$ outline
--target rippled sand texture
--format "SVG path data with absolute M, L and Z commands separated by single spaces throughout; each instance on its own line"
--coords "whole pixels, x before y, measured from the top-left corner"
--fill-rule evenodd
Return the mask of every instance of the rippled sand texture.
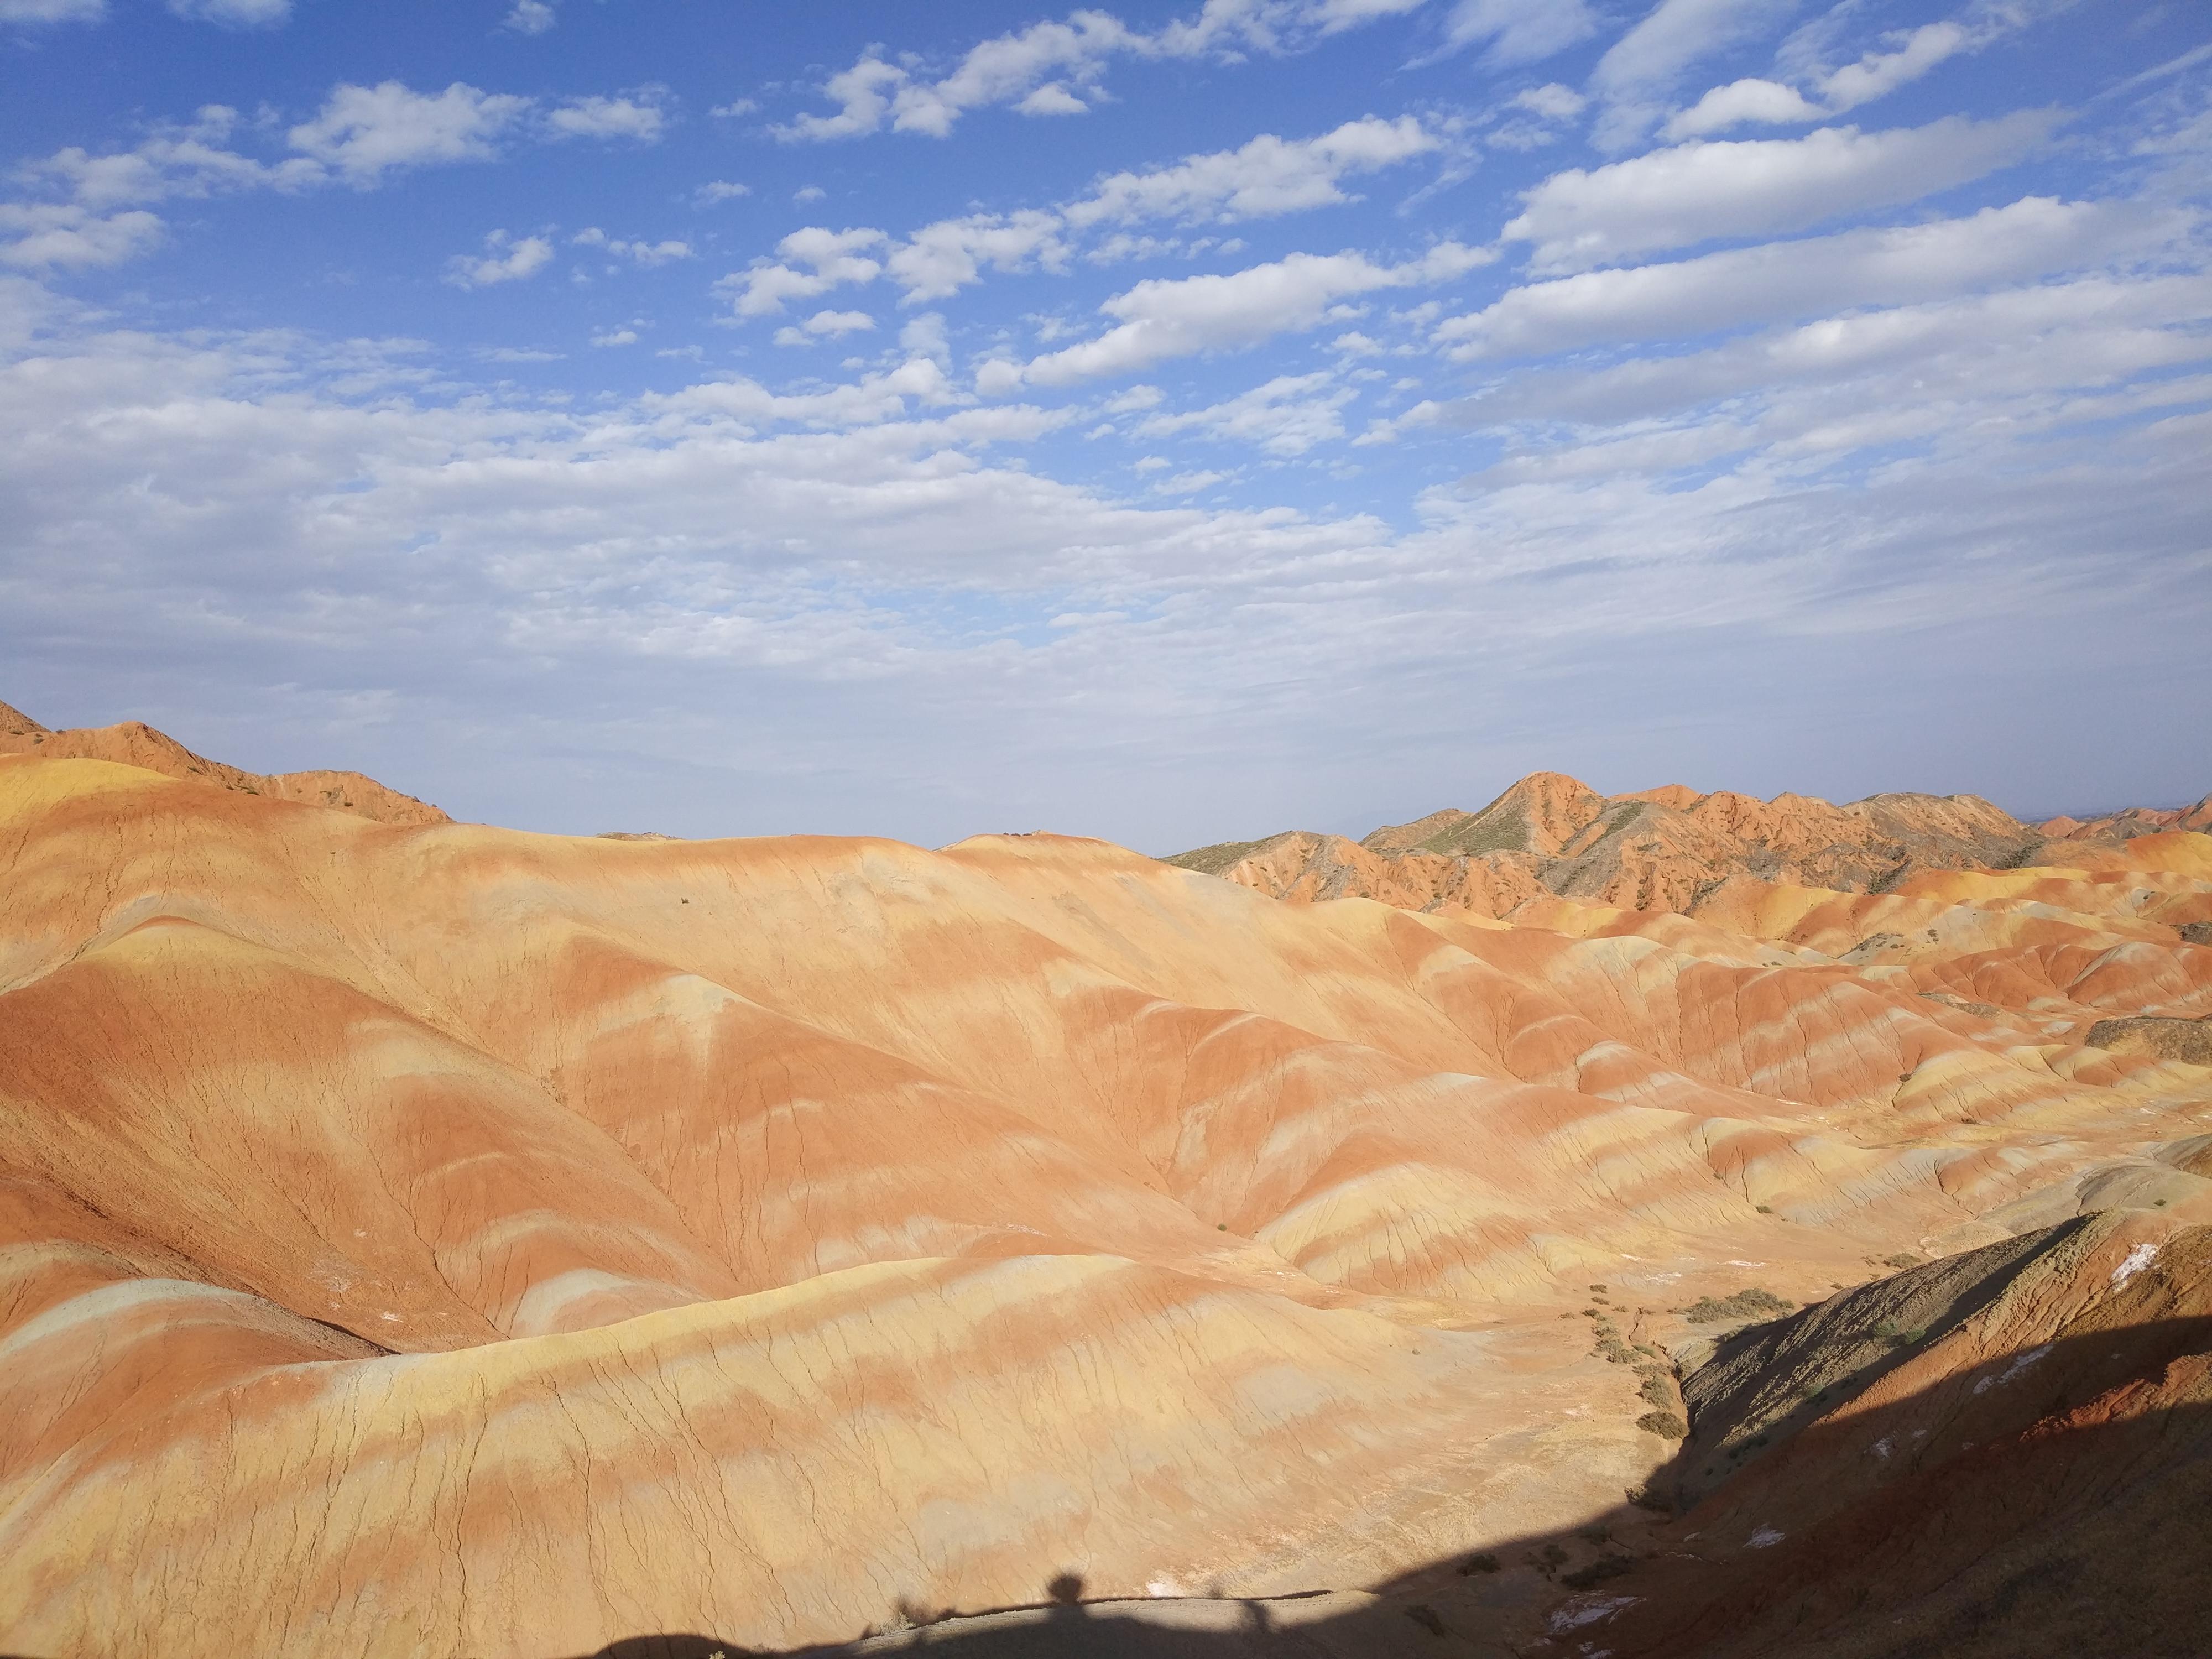
M 1692 918 L 1554 899 L 1516 926 L 1358 901 L 1299 906 L 1091 841 L 981 837 L 937 853 L 876 840 L 605 841 L 369 818 L 95 760 L 0 757 L 0 1650 L 28 1654 L 577 1655 L 638 1632 L 704 1630 L 758 1648 L 848 1638 L 908 1611 L 1029 1604 L 1063 1571 L 1098 1596 L 1349 1588 L 1599 1510 L 1668 1457 L 1630 1370 L 1593 1354 L 1583 1296 L 1602 1282 L 1636 1342 L 1680 1338 L 1671 1307 L 1756 1284 L 1797 1301 L 1870 1279 L 1887 1254 L 1960 1249 L 2115 1205 L 2212 1222 L 2194 1138 L 2212 1131 L 2212 1070 L 2080 1041 L 2095 1018 L 2212 1014 L 2212 951 L 2179 930 L 2212 912 L 2212 838 L 2167 831 L 2059 868 L 1927 878 L 1880 896 L 1733 887 Z

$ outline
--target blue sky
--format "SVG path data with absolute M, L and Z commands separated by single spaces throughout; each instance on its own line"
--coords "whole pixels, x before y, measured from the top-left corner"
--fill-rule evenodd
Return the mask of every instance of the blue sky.
M 724 0 L 0 0 L 0 696 L 55 726 L 142 717 L 248 767 L 356 766 L 469 817 L 555 830 L 882 833 L 933 843 L 978 830 L 1050 826 L 1159 851 L 1296 825 L 1348 830 L 1482 799 L 1538 766 L 1619 791 L 1674 781 L 1759 792 L 1975 791 L 2023 812 L 2192 798 L 2212 786 L 2211 15 L 2200 3 L 2046 0 L 1205 0 L 1064 12 L 1007 3 L 793 6 Z

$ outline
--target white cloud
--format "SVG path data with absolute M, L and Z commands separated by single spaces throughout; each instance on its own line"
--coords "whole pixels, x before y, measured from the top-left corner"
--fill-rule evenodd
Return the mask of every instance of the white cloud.
M 793 192 L 792 198 L 796 203 L 810 203 L 827 198 L 827 191 L 818 185 L 808 185 L 799 188 Z
M 1002 271 L 1021 270 L 1039 264 L 1048 270 L 1064 270 L 1070 251 L 1060 234 L 1061 224 L 1058 216 L 1040 210 L 1024 210 L 1007 215 L 982 215 L 938 222 L 921 228 L 889 254 L 884 264 L 890 276 L 908 289 L 902 303 L 915 303 L 946 296 L 977 279 L 983 264 Z
M 76 205 L 94 210 L 157 202 L 178 197 L 205 198 L 223 191 L 261 188 L 296 189 L 328 182 L 328 173 L 319 162 L 301 156 L 267 165 L 225 148 L 238 119 L 237 111 L 221 106 L 204 106 L 189 125 L 161 126 L 131 150 L 98 155 L 72 146 L 18 170 L 27 179 L 64 190 Z
M 661 137 L 667 121 L 666 94 L 663 88 L 649 88 L 617 97 L 595 95 L 573 100 L 546 112 L 545 126 L 553 137 L 631 138 L 650 144 Z
M 1089 106 L 1056 81 L 1037 87 L 1013 106 L 1019 113 L 1033 116 L 1076 115 L 1089 112 Z
M 1673 115 L 1663 131 L 1669 140 L 1701 136 L 1746 123 L 1778 125 L 1811 121 L 1841 113 L 1876 99 L 1925 74 L 1952 56 L 1984 43 L 1989 35 L 1975 33 L 1959 22 L 1946 21 L 1894 36 L 1888 50 L 1867 52 L 1859 61 L 1813 76 L 1818 102 L 1809 100 L 1795 87 L 1768 79 L 1747 78 L 1708 91 L 1695 106 Z
M 635 328 L 624 327 L 593 335 L 591 338 L 591 344 L 596 348 L 611 348 L 625 346 L 635 343 L 640 337 Z
M 1806 100 L 1795 88 L 1766 79 L 1747 78 L 1711 89 L 1693 106 L 1674 115 L 1664 126 L 1664 136 L 1671 141 L 1699 137 L 1747 123 L 1781 125 L 1820 120 L 1828 112 Z
M 1304 815 L 1255 791 L 1316 745 L 1367 757 L 1347 788 L 1415 772 L 1468 709 L 1583 685 L 1594 653 L 1630 692 L 1479 763 L 1509 777 L 1556 745 L 1607 741 L 1607 765 L 1651 765 L 1652 743 L 1689 720 L 1712 725 L 1711 768 L 1798 756 L 1841 696 L 1881 696 L 1881 768 L 1945 776 L 2007 730 L 2067 738 L 2048 773 L 2057 787 L 2115 742 L 2130 767 L 2172 742 L 2129 714 L 2143 683 L 2185 684 L 2212 617 L 2203 465 L 2207 442 L 2203 261 L 2185 239 L 2161 258 L 2174 277 L 2085 282 L 1814 324 L 1724 346 L 1729 360 L 1644 359 L 1628 378 L 1499 387 L 1501 467 L 1424 496 L 1409 529 L 1261 500 L 1246 512 L 1072 484 L 984 453 L 1054 430 L 1060 411 L 959 405 L 941 368 L 790 394 L 743 381 L 570 409 L 421 385 L 332 391 L 334 346 L 294 335 L 235 339 L 47 331 L 27 356 L 0 359 L 0 484 L 21 544 L 41 550 L 0 577 L 0 658 L 42 675 L 94 618 L 123 672 L 246 703 L 272 684 L 302 708 L 380 686 L 404 686 L 415 786 L 467 817 L 589 830 L 605 805 L 531 791 L 580 742 L 635 762 L 641 730 L 665 742 L 670 768 L 618 775 L 640 820 L 684 833 L 766 831 L 796 819 L 940 842 L 1045 798 L 1064 825 L 1168 848 Z M 1101 719 L 1180 733 L 1166 773 L 1098 765 Z M 630 711 L 774 706 L 775 722 L 576 724 L 605 700 Z M 463 711 L 504 740 L 441 747 L 434 734 Z M 1432 715 L 1375 738 L 1376 702 Z M 1129 624 L 1048 630 L 1046 619 L 1120 613 Z M 680 763 L 712 750 L 728 775 Z M 1913 720 L 1948 696 L 1954 720 Z M 1228 488 L 1184 471 L 1176 489 Z
M 1103 406 L 1106 412 L 1116 414 L 1139 411 L 1154 408 L 1164 400 L 1164 394 L 1158 386 L 1139 384 L 1127 388 L 1106 401 Z
M 149 250 L 161 240 L 165 228 L 158 216 L 140 210 L 100 216 L 73 204 L 0 204 L 0 263 L 21 269 L 84 269 L 118 264 Z
M 806 319 L 800 325 L 779 330 L 775 337 L 775 343 L 786 345 L 807 345 L 823 338 L 835 338 L 855 332 L 872 331 L 876 326 L 873 318 L 864 312 L 823 310 Z M 939 354 L 931 352 L 921 354 L 934 360 Z
M 699 187 L 693 194 L 693 204 L 702 206 L 713 205 L 752 194 L 750 186 L 741 183 L 722 180 L 713 180 Z
M 1715 238 L 1765 234 L 1802 228 L 1838 215 L 1915 201 L 2008 165 L 2036 147 L 2057 122 L 2052 112 L 2028 111 L 1984 123 L 1953 116 L 1920 128 L 1863 133 L 1854 127 L 1821 129 L 1800 139 L 1686 143 L 1588 171 L 1573 169 L 1553 175 L 1523 195 L 1523 210 L 1504 228 L 1504 239 L 1534 243 L 1531 266 L 1541 272 L 1570 270 L 1604 264 L 1644 251 L 1685 246 Z
M 1073 11 L 1064 21 L 1041 21 L 980 43 L 968 50 L 947 74 L 933 78 L 912 60 L 888 61 L 876 47 L 824 82 L 823 92 L 838 107 L 834 115 L 806 114 L 772 131 L 786 142 L 835 140 L 866 135 L 884 128 L 943 137 L 967 112 L 987 106 L 1011 106 L 1030 115 L 1080 113 L 1113 59 L 1122 57 L 1168 59 L 1289 50 L 1351 27 L 1415 9 L 1423 0 L 1207 0 L 1199 13 L 1146 34 L 1106 11 Z
M 1145 173 L 1123 172 L 1102 179 L 1089 194 L 1061 210 L 1071 225 L 1086 227 L 1105 221 L 1125 222 L 1144 218 L 1172 219 L 1186 222 L 1224 222 L 1264 217 L 1346 201 L 1340 182 L 1348 174 L 1373 172 L 1438 149 L 1440 141 L 1412 116 L 1392 121 L 1370 118 L 1349 122 L 1314 138 L 1291 141 L 1264 133 L 1236 149 L 1189 156 L 1176 166 Z
M 343 82 L 333 89 L 316 118 L 291 128 L 288 139 L 294 149 L 319 161 L 349 182 L 363 187 L 377 183 L 391 169 L 492 158 L 497 139 L 527 111 L 531 100 L 509 94 L 492 94 L 457 81 L 440 94 L 417 94 L 395 80 L 372 88 Z
M 1589 102 L 1582 94 L 1561 83 L 1553 82 L 1521 91 L 1511 101 L 1513 106 L 1525 109 L 1549 119 L 1561 121 L 1571 119 L 1581 113 Z
M 1486 45 L 1486 61 L 1499 68 L 1540 61 L 1593 35 L 1598 28 L 1598 18 L 1585 0 L 1459 0 L 1443 27 L 1447 51 L 1479 44 Z
M 1864 307 L 1937 299 L 2001 283 L 2017 283 L 2172 244 L 2186 237 L 2187 219 L 2127 204 L 2063 203 L 2049 198 L 2031 198 L 1960 218 L 1732 250 L 1680 262 L 1592 272 L 1513 289 L 1484 310 L 1444 321 L 1433 332 L 1457 359 L 1532 357 L 1602 345 L 1667 339 Z
M 951 359 L 945 316 L 938 313 L 924 313 L 912 318 L 902 326 L 899 337 L 899 346 L 910 357 L 926 357 L 949 369 Z
M 570 238 L 572 245 L 593 246 L 603 250 L 611 257 L 629 258 L 641 266 L 651 267 L 693 257 L 693 251 L 688 243 L 677 240 L 665 240 L 657 243 L 610 238 L 598 227 L 590 227 Z
M 811 298 L 842 284 L 872 283 L 884 268 L 880 262 L 860 251 L 879 247 L 887 239 L 880 230 L 861 228 L 834 233 L 823 228 L 809 227 L 787 235 L 777 246 L 781 261 L 757 260 L 749 270 L 726 277 L 719 286 L 736 293 L 735 309 L 740 318 L 781 313 L 786 300 Z
M 1840 112 L 1869 102 L 1923 75 L 1947 58 L 1978 43 L 1961 23 L 1947 21 L 1923 26 L 1906 35 L 1889 51 L 1867 53 L 1858 63 L 1839 68 L 1821 79 L 1820 92 L 1831 110 Z
M 530 277 L 544 268 L 555 256 L 549 239 L 538 236 L 514 239 L 505 230 L 493 230 L 484 239 L 485 252 L 481 256 L 459 255 L 448 261 L 445 281 L 454 286 L 471 289 Z
M 1693 64 L 1737 45 L 1779 23 L 1795 6 L 1796 0 L 1663 0 L 1605 53 L 1591 75 L 1589 88 L 1607 106 L 1595 134 L 1601 149 L 1616 149 L 1634 143 L 1665 112 L 1659 101 Z
M 22 23 L 42 24 L 72 22 L 97 22 L 106 15 L 106 0 L 0 0 L 0 23 Z
M 1169 358 L 1247 345 L 1280 332 L 1318 326 L 1340 300 L 1379 289 L 1447 281 L 1489 261 L 1492 254 L 1443 242 L 1419 258 L 1387 268 L 1351 252 L 1326 257 L 1299 253 L 1228 275 L 1144 282 L 1103 303 L 1100 311 L 1121 321 L 1102 337 L 1039 357 L 1015 370 L 1016 376 L 1038 385 L 1058 385 L 1102 375 L 1130 373 Z M 1000 369 L 990 376 L 993 389 L 1006 389 L 1006 372 Z
M 518 0 L 504 21 L 505 27 L 527 36 L 534 36 L 550 31 L 557 23 L 557 15 L 553 6 L 544 0 Z
M 168 9 L 176 15 L 191 20 L 208 21 L 228 27 L 267 27 L 283 23 L 290 13 L 290 0 L 165 0 Z
M 1194 430 L 1213 438 L 1252 443 L 1271 454 L 1289 457 L 1304 454 L 1316 445 L 1344 435 L 1340 410 L 1357 395 L 1353 389 L 1335 385 L 1333 373 L 1324 371 L 1297 376 L 1279 376 L 1231 399 L 1188 413 L 1152 416 L 1139 422 L 1134 431 L 1140 436 L 1163 436 Z

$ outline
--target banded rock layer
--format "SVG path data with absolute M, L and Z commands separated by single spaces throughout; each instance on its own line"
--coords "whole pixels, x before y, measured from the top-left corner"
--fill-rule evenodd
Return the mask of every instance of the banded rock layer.
M 1607 798 L 1565 775 L 1540 772 L 1521 781 L 1479 812 L 1447 809 L 1406 824 L 1382 827 L 1358 842 L 1304 831 L 1192 850 L 1166 861 L 1297 902 L 1359 896 L 1418 909 L 1504 917 L 1528 901 L 1552 896 L 1624 908 L 1698 914 L 1711 893 L 1734 877 L 1853 894 L 1881 891 L 1928 872 L 2075 861 L 2138 836 L 2212 829 L 2212 795 L 2185 809 L 2128 811 L 2086 821 L 2063 817 L 2031 827 L 1978 797 L 1889 793 L 1842 805 L 1786 793 L 1769 802 L 1728 791 L 1703 795 L 1677 785 Z
M 1069 1574 L 1097 1597 L 1355 1590 L 1603 1513 L 1671 1457 L 1638 1370 L 1689 1336 L 1681 1309 L 1752 1286 L 1797 1303 L 1880 1276 L 1887 1258 L 1961 1251 L 2112 1210 L 2212 1224 L 2212 1073 L 2182 1060 L 2084 1045 L 2084 1019 L 2212 1014 L 2212 955 L 2166 921 L 2212 901 L 2212 838 L 2174 832 L 2131 840 L 2106 870 L 2014 870 L 1870 897 L 1762 886 L 1718 921 L 1571 904 L 1519 926 L 1357 901 L 1298 906 L 1091 841 L 984 836 L 935 853 L 878 840 L 607 841 L 369 818 L 109 762 L 0 757 L 0 1650 L 25 1654 L 557 1655 L 684 1630 L 762 1650 L 850 1638 L 892 1620 L 1030 1603 Z M 1602 1284 L 1602 1326 L 1577 1316 Z

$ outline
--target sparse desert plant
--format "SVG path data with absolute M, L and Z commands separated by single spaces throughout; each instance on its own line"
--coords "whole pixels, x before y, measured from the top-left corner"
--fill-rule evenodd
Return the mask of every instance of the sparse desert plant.
M 1407 1617 L 1426 1630 L 1433 1636 L 1441 1638 L 1447 1633 L 1446 1627 L 1440 1615 L 1431 1607 L 1425 1604 L 1413 1604 L 1405 1609 Z
M 1573 1572 L 1563 1575 L 1560 1583 L 1579 1590 L 1586 1590 L 1598 1584 L 1628 1572 L 1633 1566 L 1632 1558 L 1625 1555 L 1614 1554 L 1601 1557 Z
M 1675 1403 L 1674 1389 L 1660 1373 L 1647 1371 L 1643 1374 L 1643 1379 L 1639 1390 L 1640 1396 L 1654 1407 L 1662 1411 L 1671 1410 Z
M 1703 1297 L 1683 1311 L 1683 1316 L 1692 1322 L 1713 1322 L 1782 1314 L 1794 1310 L 1793 1304 L 1761 1287 L 1752 1286 L 1726 1297 Z
M 1902 1270 L 1923 1265 L 1923 1258 L 1915 1254 L 1908 1252 L 1899 1252 L 1881 1258 L 1881 1263 L 1894 1269 Z
M 1636 1420 L 1638 1428 L 1668 1440 L 1680 1441 L 1688 1437 L 1688 1425 L 1680 1415 L 1669 1411 L 1654 1411 L 1644 1414 Z
M 1501 1570 L 1501 1564 L 1495 1553 L 1478 1553 L 1465 1559 L 1458 1565 L 1455 1571 L 1462 1576 L 1473 1576 L 1478 1574 L 1494 1574 Z

